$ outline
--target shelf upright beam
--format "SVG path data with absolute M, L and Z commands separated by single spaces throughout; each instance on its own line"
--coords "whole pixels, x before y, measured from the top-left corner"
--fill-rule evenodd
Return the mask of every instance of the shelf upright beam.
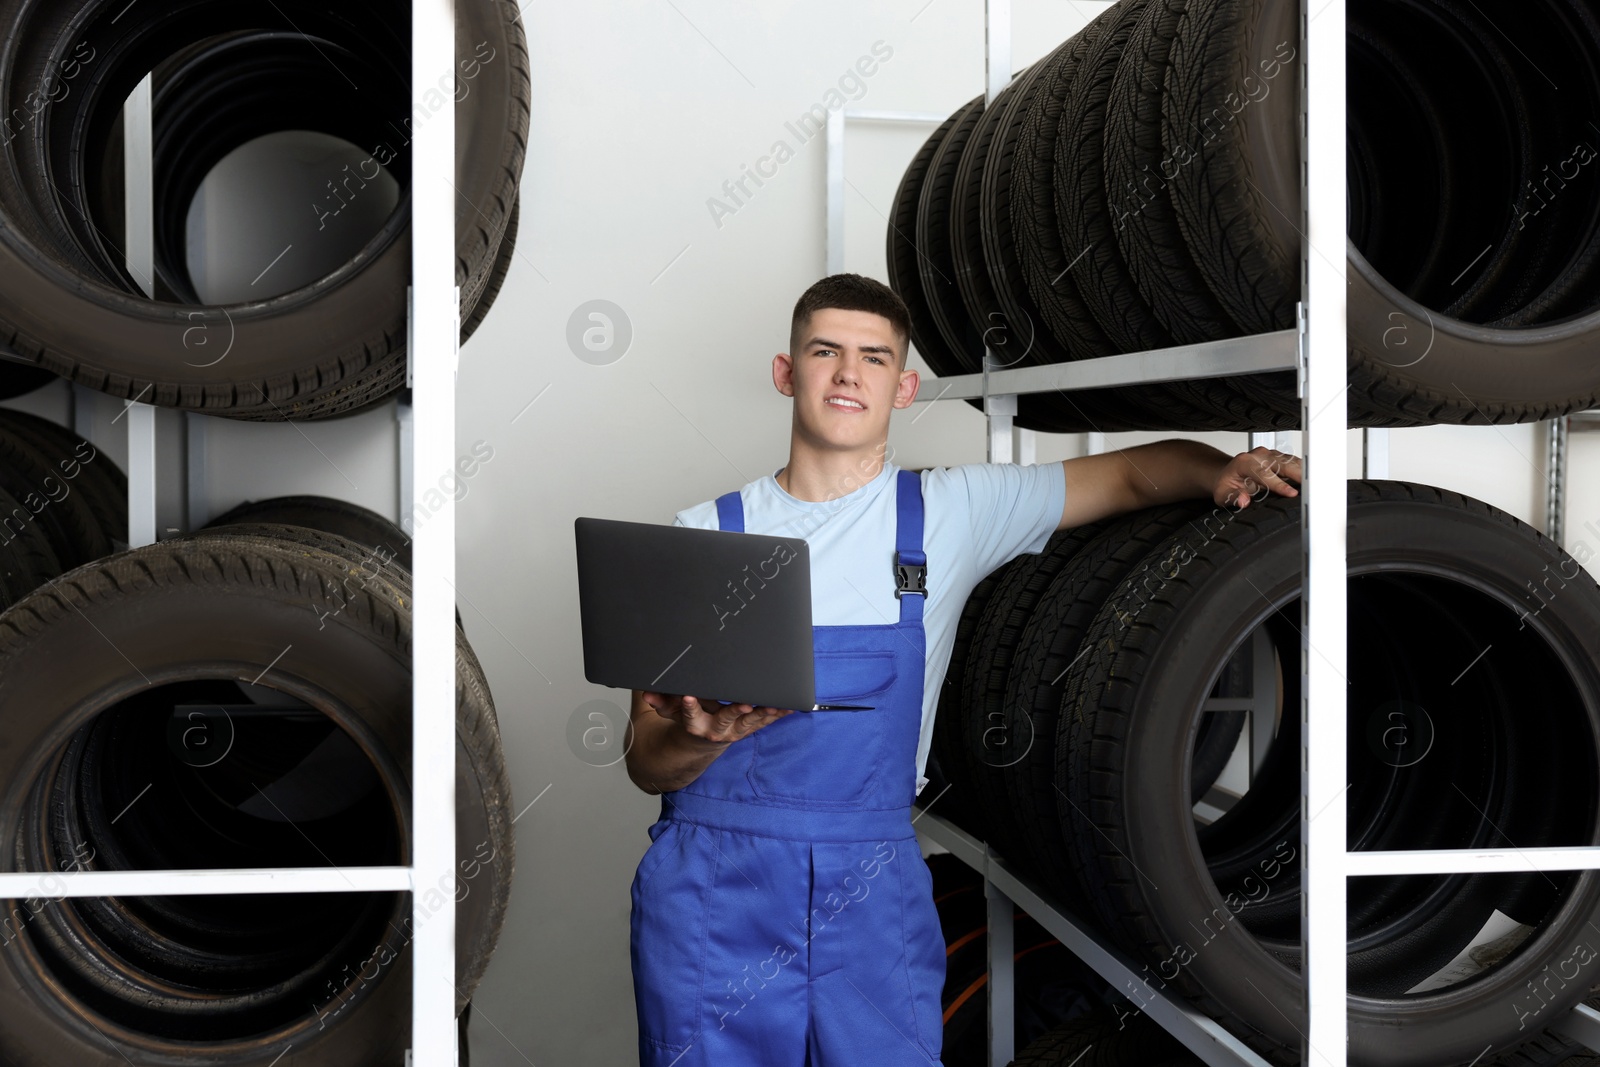
M 985 876 L 988 917 L 988 1036 L 991 1067 L 1003 1067 L 1015 1058 L 1015 1033 L 1013 945 L 1013 901 Z M 994 396 L 989 391 L 991 370 L 1005 367 L 998 353 L 986 348 L 982 355 L 983 405 L 986 418 L 986 462 L 1009 463 L 1015 461 L 1014 420 L 1019 406 L 1016 394 Z M 999 94 L 1006 88 L 1012 77 L 1012 25 L 1010 0 L 985 0 L 985 108 L 992 107 Z
M 1389 471 L 1390 449 L 1389 429 L 1381 427 L 1369 427 L 1362 430 L 1362 478 L 1386 479 L 1390 477 Z
M 154 297 L 153 268 L 153 173 L 151 79 L 147 73 L 124 104 L 124 208 L 125 212 L 124 257 L 126 268 L 148 297 Z M 117 418 L 126 418 L 125 431 L 128 435 L 129 545 L 136 548 L 157 541 L 156 474 L 156 413 L 153 405 L 137 402 L 136 396 Z
M 1302 167 L 1304 215 L 1301 276 L 1302 444 L 1306 472 L 1301 499 L 1304 578 L 1302 603 L 1302 806 L 1303 874 L 1302 921 L 1308 1018 L 1302 1062 L 1327 1067 L 1347 1066 L 1346 863 L 1347 481 L 1348 476 L 1346 386 L 1346 0 L 1304 0 L 1300 6 L 1301 43 Z
M 988 874 L 989 867 L 998 859 L 987 847 L 984 879 L 987 919 L 988 1024 L 990 1067 L 1005 1067 L 1015 1059 L 1014 901 Z
M 986 106 L 991 105 L 1002 90 L 1009 84 L 1012 74 L 1011 23 L 1011 0 L 985 0 L 985 62 Z
M 412 998 L 412 1063 L 419 1067 L 457 1067 L 458 1055 L 455 1004 L 455 760 L 456 684 L 454 607 L 456 536 L 454 499 L 447 495 L 442 506 L 414 530 L 412 796 L 411 806 L 413 943 Z M 432 110 L 424 98 L 455 65 L 455 0 L 414 0 L 411 6 L 411 110 L 413 118 L 412 279 L 411 349 L 414 413 L 412 499 L 425 495 L 427 483 L 454 469 L 459 310 L 455 279 L 455 118 L 453 105 Z
M 1569 483 L 1568 456 L 1569 417 L 1561 416 L 1545 423 L 1548 429 L 1547 452 L 1545 533 L 1561 548 L 1565 549 L 1565 524 L 1567 488 Z
M 985 108 L 991 107 L 1012 79 L 1011 18 L 1011 0 L 985 0 Z M 984 393 L 984 409 L 987 417 L 986 460 L 993 463 L 1011 463 L 1015 458 L 1013 431 L 1018 402 L 1015 396 L 991 396 L 988 392 L 988 375 L 991 368 L 998 369 L 1007 365 L 994 350 L 986 349 L 983 355 Z M 997 1056 L 999 1047 L 997 1043 L 994 1047 Z M 1008 1017 L 1006 1031 L 1010 1029 Z M 1009 1057 L 998 1062 L 1008 1062 Z
M 825 142 L 826 157 L 825 168 L 825 273 L 829 275 L 843 272 L 845 255 L 844 238 L 845 216 L 845 135 L 847 123 L 852 120 L 897 124 L 920 124 L 937 126 L 949 116 L 943 114 L 877 109 L 842 108 L 828 112 Z
M 211 517 L 209 494 L 208 431 L 208 421 L 214 416 L 192 411 L 185 414 L 185 436 L 184 440 L 187 532 L 194 532 L 204 527 Z

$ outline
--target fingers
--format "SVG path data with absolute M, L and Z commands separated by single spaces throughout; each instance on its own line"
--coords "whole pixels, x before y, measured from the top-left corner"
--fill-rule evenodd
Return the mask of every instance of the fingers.
M 712 720 L 715 726 L 719 739 L 732 731 L 742 715 L 751 710 L 751 705 L 745 704 L 730 703 L 719 707 L 712 715 Z
M 739 740 L 791 713 L 791 709 L 781 709 L 768 706 L 758 706 L 745 703 L 735 703 L 720 706 L 713 712 L 708 709 L 702 709 L 701 714 L 708 718 L 691 731 L 710 740 L 728 743 Z
M 1230 477 L 1225 477 L 1217 490 L 1225 505 L 1238 507 L 1241 511 L 1258 497 L 1258 492 L 1265 490 L 1287 496 L 1298 496 L 1298 490 L 1291 482 L 1299 483 L 1303 477 L 1303 461 L 1299 457 L 1262 446 L 1239 455 Z
M 640 694 L 648 706 L 658 714 L 665 718 L 672 719 L 676 718 L 676 712 L 679 706 L 679 696 L 651 691 L 644 691 Z
M 1266 486 L 1270 489 L 1283 495 L 1297 495 L 1298 490 L 1289 484 L 1290 483 L 1278 474 L 1270 471 L 1264 471 L 1261 475 Z
M 794 709 L 782 709 L 770 707 L 764 707 L 757 710 L 761 713 L 759 721 L 755 724 L 757 728 L 767 725 L 792 713 Z
M 1302 474 L 1302 458 L 1291 454 L 1282 452 L 1262 446 L 1258 446 L 1246 454 L 1261 461 L 1260 467 L 1264 472 L 1274 475 L 1286 475 L 1298 481 Z
M 697 698 L 685 696 L 683 700 L 685 710 L 684 725 L 693 734 L 708 740 L 727 742 L 737 739 L 743 735 L 738 728 L 741 719 L 753 709 L 749 704 L 711 702 L 707 704 Z

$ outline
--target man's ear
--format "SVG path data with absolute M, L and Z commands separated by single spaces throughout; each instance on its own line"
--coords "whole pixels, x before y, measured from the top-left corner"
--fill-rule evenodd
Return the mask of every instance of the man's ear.
M 920 375 L 914 370 L 903 372 L 897 387 L 896 397 L 893 406 L 897 409 L 907 408 L 913 401 L 918 391 L 920 383 Z
M 775 386 L 781 394 L 790 397 L 794 395 L 792 375 L 793 365 L 792 357 L 787 353 L 780 353 L 775 354 L 772 365 L 773 379 Z

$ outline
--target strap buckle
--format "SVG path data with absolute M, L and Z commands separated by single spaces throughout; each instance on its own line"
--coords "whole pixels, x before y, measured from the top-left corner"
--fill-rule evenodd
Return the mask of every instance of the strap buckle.
M 909 552 L 897 551 L 894 568 L 896 580 L 895 596 L 897 600 L 907 593 L 919 594 L 927 599 L 926 574 L 926 557 L 924 552 Z

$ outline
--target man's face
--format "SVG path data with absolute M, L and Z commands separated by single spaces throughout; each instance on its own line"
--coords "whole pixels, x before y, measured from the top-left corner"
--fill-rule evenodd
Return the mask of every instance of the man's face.
M 887 318 L 871 312 L 826 308 L 814 312 L 801 331 L 798 352 L 775 355 L 773 365 L 774 382 L 781 393 L 794 398 L 797 427 L 818 445 L 846 449 L 868 448 L 886 439 L 891 410 L 910 406 L 920 382 L 917 372 L 900 370 L 902 342 Z

